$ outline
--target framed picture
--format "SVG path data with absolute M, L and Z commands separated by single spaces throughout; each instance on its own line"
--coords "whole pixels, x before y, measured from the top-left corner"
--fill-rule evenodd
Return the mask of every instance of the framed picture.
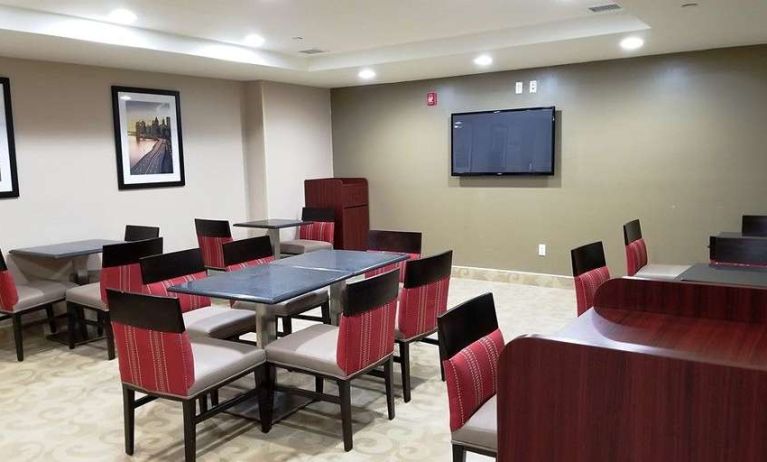
M 116 143 L 118 186 L 120 190 L 180 186 L 185 185 L 179 92 L 114 86 L 112 90 L 115 139 Z
M 10 90 L 10 82 L 8 78 L 0 77 L 0 198 L 12 198 L 19 197 L 19 191 L 17 173 L 11 99 Z

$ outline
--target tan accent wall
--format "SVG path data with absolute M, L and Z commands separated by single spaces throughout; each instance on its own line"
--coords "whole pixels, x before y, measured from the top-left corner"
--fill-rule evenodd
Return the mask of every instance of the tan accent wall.
M 652 262 L 684 264 L 707 260 L 708 236 L 723 230 L 738 230 L 743 213 L 767 214 L 767 45 L 484 74 L 426 81 L 337 89 L 332 91 L 334 165 L 335 176 L 359 176 L 369 178 L 372 228 L 423 230 L 426 253 L 449 248 L 455 249 L 455 264 L 570 275 L 569 249 L 598 239 L 605 242 L 609 267 L 617 275 L 625 272 L 622 224 L 639 217 Z M 454 178 L 450 176 L 450 113 L 458 112 L 555 105 L 558 119 L 556 176 L 545 178 Z M 439 105 L 426 107 L 426 92 L 438 91 Z M 538 94 L 527 94 L 527 82 L 538 80 Z M 537 257 L 538 243 L 547 243 L 548 257 Z M 524 95 L 514 94 L 515 81 L 525 81 Z

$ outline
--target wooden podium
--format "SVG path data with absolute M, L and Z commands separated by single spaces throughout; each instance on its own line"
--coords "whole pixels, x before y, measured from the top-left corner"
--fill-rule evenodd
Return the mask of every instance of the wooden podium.
M 368 184 L 365 178 L 329 178 L 323 179 L 304 180 L 305 194 L 305 203 L 307 207 L 314 207 L 333 208 L 335 212 L 335 236 L 334 249 L 367 250 L 367 236 L 369 229 Z

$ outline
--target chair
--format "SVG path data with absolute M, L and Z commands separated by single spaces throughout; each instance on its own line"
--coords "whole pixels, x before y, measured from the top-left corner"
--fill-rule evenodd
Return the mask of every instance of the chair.
M 296 255 L 324 249 L 332 249 L 334 240 L 335 218 L 335 213 L 333 209 L 329 208 L 318 208 L 304 207 L 302 210 L 302 220 L 313 222 L 310 224 L 304 225 L 299 228 L 298 239 L 281 242 L 281 253 Z
M 409 402 L 411 398 L 410 353 L 410 344 L 419 341 L 438 345 L 438 342 L 427 337 L 437 332 L 437 317 L 446 311 L 452 263 L 452 251 L 448 251 L 438 255 L 407 261 L 405 267 L 406 274 L 403 287 L 400 293 L 395 332 L 395 339 L 399 349 L 399 357 L 403 386 L 403 398 L 405 402 Z
M 51 333 L 57 333 L 57 328 L 53 308 L 54 303 L 64 301 L 66 290 L 72 284 L 55 281 L 40 279 L 28 279 L 20 275 L 20 283 L 16 283 L 14 278 L 7 266 L 1 250 L 0 253 L 0 320 L 12 319 L 13 333 L 18 361 L 23 361 L 24 357 L 22 328 L 47 322 L 50 328 Z M 22 316 L 44 309 L 48 318 L 24 324 L 22 322 Z
M 199 248 L 141 258 L 140 263 L 143 286 L 142 292 L 154 295 L 178 298 L 187 330 L 192 337 L 211 337 L 221 339 L 236 339 L 241 335 L 256 330 L 255 316 L 252 311 L 212 305 L 210 298 L 201 296 L 168 292 L 169 287 L 186 282 L 207 277 L 200 249 Z
M 82 338 L 87 337 L 86 325 L 95 324 L 100 330 L 105 332 L 109 361 L 115 358 L 114 340 L 111 326 L 106 293 L 107 289 L 111 289 L 129 292 L 141 292 L 143 287 L 139 262 L 142 257 L 163 254 L 163 238 L 150 239 L 103 246 L 102 265 L 99 282 L 87 284 L 68 289 L 66 293 L 69 333 L 69 349 L 75 349 L 75 331 L 79 328 Z M 84 309 L 93 310 L 96 314 L 96 322 L 88 321 L 82 313 Z
M 639 220 L 634 220 L 623 225 L 623 229 L 627 266 L 627 275 L 648 279 L 654 279 L 669 280 L 674 279 L 690 267 L 689 266 L 679 265 L 657 264 L 648 264 L 648 260 L 646 244 L 642 236 L 641 228 Z
M 486 293 L 463 303 L 441 315 L 438 319 L 440 354 L 447 378 L 453 462 L 464 462 L 468 451 L 496 458 L 498 442 L 497 431 L 497 410 L 496 387 L 498 371 L 498 359 L 504 346 L 503 334 L 499 331 L 492 293 Z
M 266 417 L 269 413 L 268 393 L 264 388 L 265 352 L 251 345 L 208 338 L 191 338 L 186 331 L 179 299 L 121 292 L 109 289 L 106 294 L 119 356 L 118 360 L 123 392 L 125 452 L 131 456 L 134 452 L 135 409 L 159 398 L 182 402 L 183 409 L 185 462 L 196 460 L 196 425 L 237 404 L 258 395 L 261 412 L 262 431 L 267 432 L 270 424 Z M 207 395 L 217 395 L 219 388 L 252 373 L 255 378 L 255 388 L 222 403 L 214 402 L 211 409 L 207 409 Z M 136 400 L 136 391 L 146 395 Z M 200 412 L 197 414 L 197 399 L 200 403 Z
M 392 381 L 395 318 L 399 275 L 395 271 L 349 284 L 342 296 L 343 311 L 339 326 L 314 325 L 277 340 L 266 346 L 267 358 L 270 370 L 268 377 L 275 377 L 273 368 L 278 367 L 315 376 L 317 392 L 285 387 L 270 387 L 341 405 L 344 447 L 347 452 L 353 448 L 351 410 L 351 381 L 383 364 L 389 420 L 393 419 L 395 415 Z M 322 384 L 325 379 L 337 381 L 340 396 L 333 396 L 322 393 Z
M 370 230 L 368 234 L 368 251 L 373 252 L 389 252 L 404 253 L 408 254 L 408 260 L 413 259 L 417 259 L 421 257 L 422 240 L 422 233 L 418 232 L 387 231 L 381 230 Z M 405 279 L 405 266 L 407 260 L 400 262 L 367 272 L 364 276 L 369 277 L 396 269 L 400 269 L 400 283 L 403 283 Z
M 742 216 L 742 236 L 767 237 L 767 216 L 747 215 Z
M 292 334 L 292 319 L 301 319 L 322 322 L 326 324 L 330 324 L 329 298 L 327 289 L 322 288 L 272 306 L 271 308 L 276 316 L 282 318 L 283 330 L 282 335 Z M 223 245 L 224 263 L 227 271 L 236 271 L 263 264 L 267 264 L 274 260 L 270 238 L 266 236 L 237 240 Z M 322 317 L 310 316 L 301 314 L 317 307 L 321 307 Z M 232 306 L 239 307 L 248 306 L 243 302 L 238 302 Z
M 223 271 L 225 266 L 223 259 L 223 252 L 222 248 L 223 244 L 233 241 L 228 220 L 220 220 L 195 219 L 195 225 L 198 242 L 202 253 L 202 257 L 206 268 L 214 270 Z
M 571 250 L 571 257 L 577 303 L 577 312 L 579 316 L 593 306 L 594 295 L 601 284 L 610 279 L 610 273 L 605 261 L 604 249 L 602 242 L 596 242 Z
M 125 230 L 124 240 L 128 242 L 158 238 L 160 231 L 159 227 L 140 226 L 134 225 L 126 225 Z

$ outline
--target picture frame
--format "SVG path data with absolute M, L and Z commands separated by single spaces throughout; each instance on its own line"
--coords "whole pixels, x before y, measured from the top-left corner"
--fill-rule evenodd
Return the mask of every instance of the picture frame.
M 11 96 L 10 85 L 10 79 L 6 77 L 0 77 L 0 198 L 15 198 L 19 197 L 19 189 L 15 149 L 15 143 Z
M 118 189 L 123 190 L 185 186 L 185 181 L 180 96 L 178 91 L 151 89 L 119 86 L 112 86 L 112 94 L 118 185 Z

